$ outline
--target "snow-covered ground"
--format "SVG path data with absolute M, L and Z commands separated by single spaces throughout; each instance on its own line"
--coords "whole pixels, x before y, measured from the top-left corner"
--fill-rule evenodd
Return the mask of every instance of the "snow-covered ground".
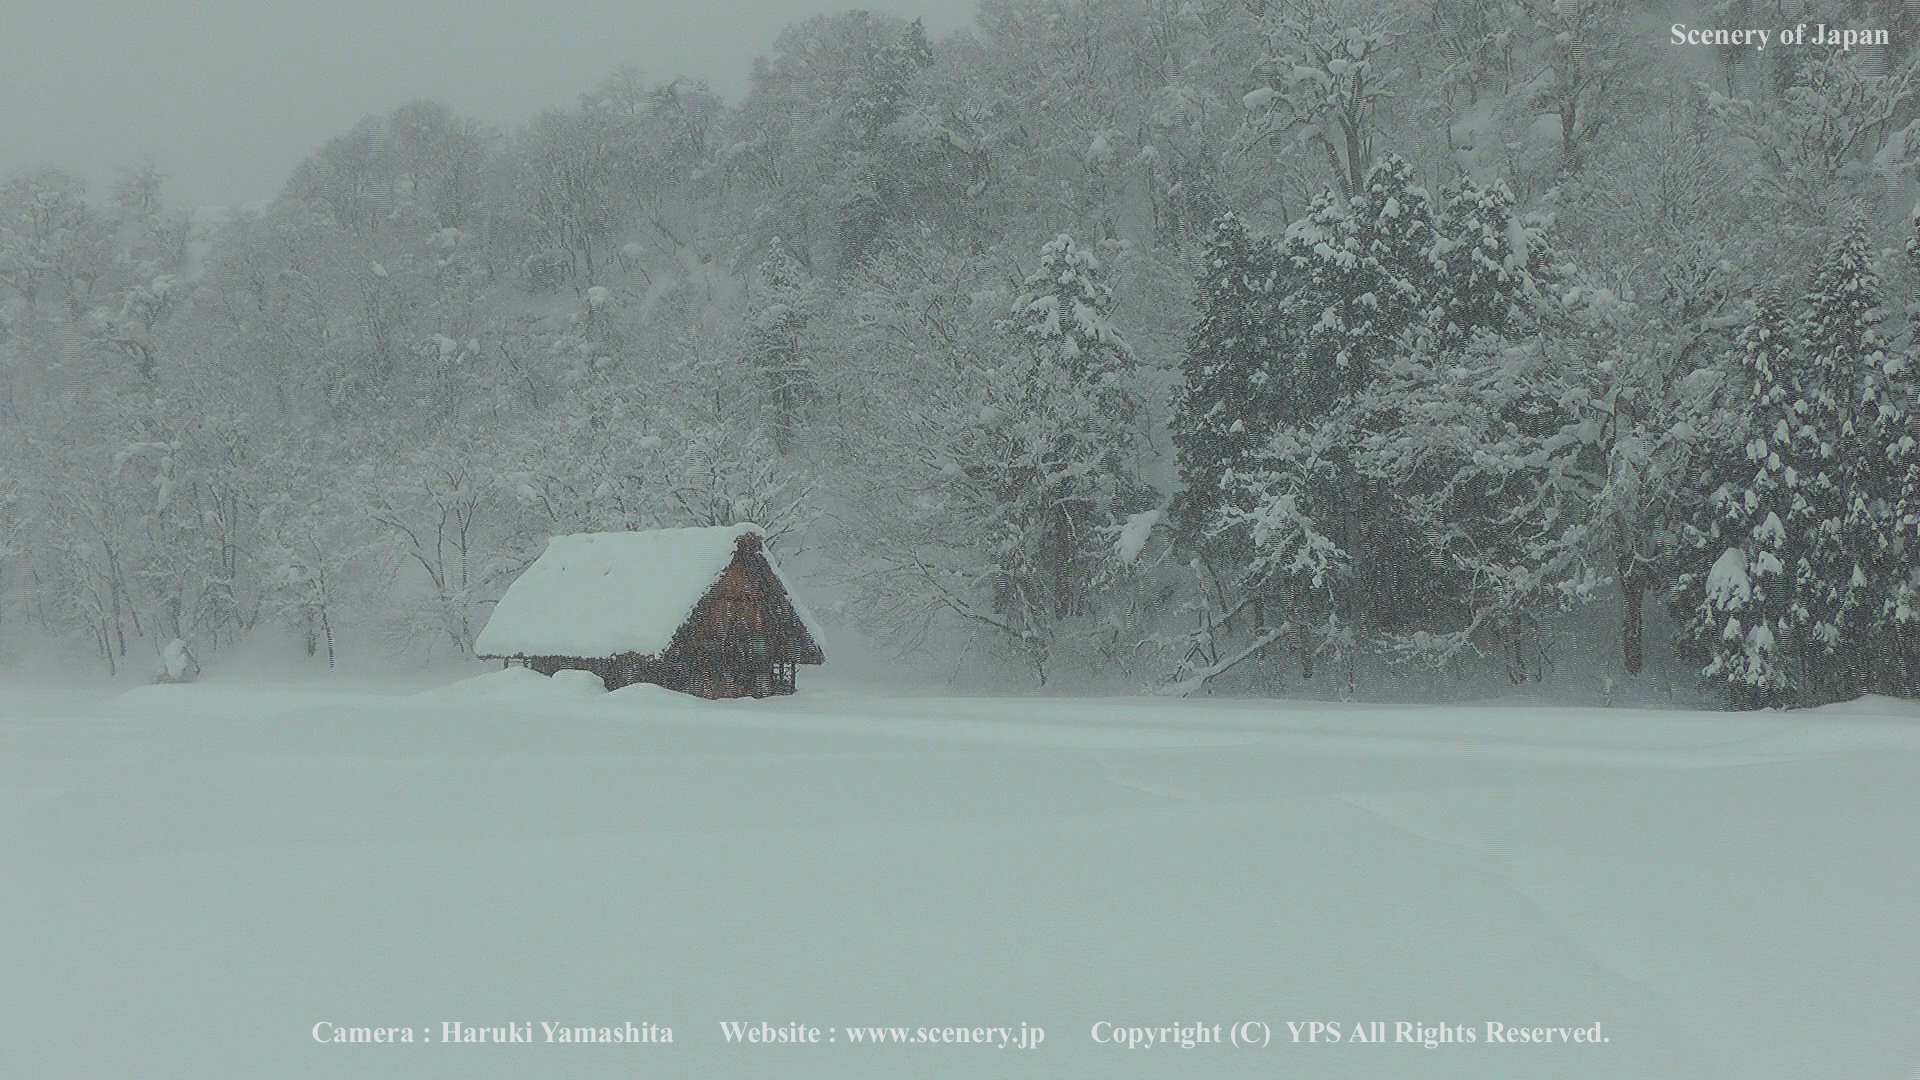
M 0 685 L 0 1076 L 184 1078 L 642 1076 L 1914 1077 L 1920 1068 L 1920 709 L 1872 701 L 1813 713 L 1729 715 L 1489 706 L 1416 708 L 1246 702 L 873 696 L 812 675 L 796 698 L 714 705 L 639 686 L 617 693 L 513 670 L 423 693 L 210 682 L 104 696 Z M 1099 1021 L 1128 1026 L 1269 1024 L 1271 1046 L 1126 1049 L 1090 1037 Z M 1466 1024 L 1477 1043 L 1293 1044 L 1286 1022 Z M 851 1045 L 846 1027 L 1013 1027 L 1044 1026 L 1043 1046 Z M 672 1045 L 545 1045 L 541 1025 L 671 1027 Z M 1486 1045 L 1487 1023 L 1602 1029 L 1600 1045 Z M 410 1028 L 433 1043 L 322 1046 L 311 1033 L 317 1023 Z M 818 1026 L 819 1045 L 729 1045 L 722 1021 Z M 534 1044 L 444 1046 L 447 1023 L 531 1025 Z

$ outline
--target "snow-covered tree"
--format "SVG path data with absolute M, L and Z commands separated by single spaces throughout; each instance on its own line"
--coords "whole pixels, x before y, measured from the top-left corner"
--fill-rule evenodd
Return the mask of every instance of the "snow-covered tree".
M 1445 249 L 1439 245 L 1433 203 L 1403 160 L 1391 156 L 1366 176 L 1364 196 L 1345 201 L 1328 190 L 1278 239 L 1256 235 L 1231 214 L 1216 223 L 1202 255 L 1194 298 L 1200 313 L 1182 361 L 1183 381 L 1175 404 L 1174 441 L 1180 453 L 1189 522 L 1218 504 L 1220 479 L 1278 424 L 1311 424 L 1343 397 L 1365 386 L 1374 370 L 1408 341 L 1427 332 L 1429 318 L 1441 300 L 1434 285 Z
M 1820 432 L 1822 461 L 1808 500 L 1820 510 L 1796 575 L 1810 635 L 1822 645 L 1805 684 L 1819 696 L 1849 696 L 1874 685 L 1890 629 L 1886 624 L 1886 601 L 1913 565 L 1902 543 L 1899 503 L 1908 468 L 1920 458 L 1913 445 L 1912 383 L 1908 377 L 1908 355 L 1894 348 L 1882 328 L 1886 319 L 1882 289 L 1863 225 L 1849 228 L 1814 277 L 1799 337 L 1812 375 L 1803 420 Z
M 776 236 L 758 270 L 758 292 L 750 319 L 747 345 L 750 361 L 760 372 L 765 385 L 773 444 L 780 455 L 792 452 L 803 412 L 811 392 L 813 379 L 801 338 L 819 300 L 804 267 Z
M 1482 331 L 1505 337 L 1522 334 L 1531 329 L 1545 290 L 1556 283 L 1557 270 L 1541 216 L 1521 213 L 1515 206 L 1513 194 L 1501 180 L 1483 184 L 1468 176 L 1447 191 L 1442 212 L 1444 241 L 1432 245 L 1430 257 L 1439 264 L 1431 271 L 1437 303 L 1431 311 L 1432 329 L 1446 346 L 1463 344 Z
M 1814 56 L 1794 65 L 1790 82 L 1777 100 L 1729 98 L 1716 93 L 1710 96 L 1710 110 L 1728 132 L 1749 141 L 1758 151 L 1746 170 L 1749 187 L 1776 207 L 1798 216 L 1798 227 L 1819 227 L 1848 212 L 1852 203 L 1878 195 L 1866 181 L 1899 173 L 1911 161 L 1907 144 L 1915 129 L 1895 126 L 1910 114 L 1909 104 L 1920 89 L 1920 60 L 1909 58 L 1883 66 L 1860 64 L 1848 55 L 1818 56 L 1818 50 L 1781 50 L 1786 57 Z
M 1358 5 L 1335 0 L 1314 0 L 1304 4 L 1266 5 L 1261 21 L 1266 50 L 1254 68 L 1259 84 L 1243 98 L 1249 115 L 1247 137 L 1258 142 L 1286 139 L 1325 155 L 1329 177 L 1344 198 L 1361 194 L 1372 162 L 1378 108 L 1391 93 L 1396 72 L 1386 59 L 1403 29 L 1404 13 L 1395 5 Z
M 552 251 L 564 254 L 566 278 L 582 277 L 589 285 L 598 284 L 606 265 L 612 261 L 611 241 L 618 228 L 619 209 L 625 196 L 620 169 L 633 158 L 631 126 L 608 108 L 584 108 L 576 112 L 551 110 L 538 116 L 509 146 L 512 208 L 527 232 Z
M 1180 507 L 1190 538 L 1220 561 L 1273 619 L 1270 627 L 1301 650 L 1300 671 L 1311 672 L 1313 656 L 1349 652 L 1369 635 L 1431 629 L 1457 617 L 1475 571 L 1449 557 L 1435 570 L 1439 532 L 1469 527 L 1432 514 L 1479 512 L 1471 500 L 1432 505 L 1433 491 L 1469 491 L 1447 449 L 1476 458 L 1463 439 L 1495 437 L 1504 418 L 1467 379 L 1435 379 L 1433 369 L 1457 364 L 1462 351 L 1531 332 L 1552 261 L 1540 224 L 1515 215 L 1503 187 L 1465 184 L 1437 203 L 1417 181 L 1410 164 L 1390 154 L 1366 175 L 1363 195 L 1344 201 L 1327 192 L 1277 242 L 1254 236 L 1231 218 L 1217 226 L 1195 293 L 1203 313 L 1183 363 L 1184 382 L 1175 404 L 1174 436 L 1186 488 Z M 1394 433 L 1436 410 L 1452 408 L 1467 426 L 1451 434 L 1443 424 L 1417 428 L 1443 443 L 1420 455 Z M 1494 485 L 1510 496 L 1520 480 L 1507 476 Z M 1430 498 L 1419 514 L 1407 500 Z M 1475 397 L 1447 403 L 1446 393 Z
M 503 139 L 429 101 L 374 115 L 314 151 L 268 207 L 219 214 L 170 211 L 152 167 L 132 169 L 98 202 L 74 176 L 38 169 L 0 181 L 0 442 L 13 455 L 7 619 L 98 649 L 117 665 L 178 635 L 203 662 L 250 629 L 284 627 L 317 654 L 329 628 L 402 625 L 441 643 L 465 640 L 504 580 L 553 532 L 753 519 L 834 544 L 850 604 L 891 642 L 913 643 L 919 627 L 969 625 L 1042 669 L 1142 673 L 1188 654 L 1183 689 L 1235 672 L 1259 682 L 1370 671 L 1381 659 L 1489 665 L 1515 679 L 1540 677 L 1570 634 L 1630 675 L 1649 667 L 1643 597 L 1673 577 L 1695 666 L 1777 663 L 1786 682 L 1746 700 L 1814 701 L 1866 687 L 1912 693 L 1920 631 L 1920 482 L 1912 447 L 1914 330 L 1873 316 L 1873 289 L 1907 292 L 1920 264 L 1873 285 L 1865 247 L 1779 311 L 1777 378 L 1802 405 L 1779 443 L 1755 401 L 1749 302 L 1863 207 L 1870 222 L 1912 173 L 1914 57 L 1906 37 L 1871 56 L 1782 49 L 1704 74 L 1692 61 L 1730 55 L 1638 46 L 1619 0 L 1199 0 L 981 0 L 974 30 L 932 40 L 918 24 L 865 12 L 809 19 L 782 33 L 737 105 L 684 75 L 658 82 L 627 66 Z M 1708 605 L 1710 571 L 1738 547 L 1751 603 L 1792 602 L 1768 651 L 1718 645 L 1740 591 L 1729 559 Z M 1785 540 L 1730 512 L 1750 491 L 1777 507 Z M 430 537 L 445 514 L 469 561 Z M 1792 593 L 1771 579 L 1763 554 L 1784 560 Z
M 397 598 L 395 632 L 411 643 L 426 635 L 443 636 L 459 656 L 467 656 L 485 620 L 485 607 L 504 585 L 502 578 L 512 565 L 498 532 L 500 501 L 499 479 L 486 452 L 470 447 L 432 448 L 417 453 L 399 468 L 365 469 L 357 479 L 370 521 L 386 539 L 385 554 Z
M 1627 6 L 1619 0 L 1533 0 L 1525 5 L 1548 66 L 1534 93 L 1534 111 L 1557 117 L 1562 164 L 1567 171 L 1579 172 L 1585 163 L 1589 149 L 1606 124 L 1616 121 L 1624 111 L 1625 98 L 1635 90 L 1635 78 L 1644 66 L 1632 47 L 1637 31 L 1631 26 Z
M 1198 315 L 1183 352 L 1172 436 L 1185 489 L 1180 505 L 1188 533 L 1201 533 L 1222 502 L 1221 480 L 1244 461 L 1248 450 L 1281 419 L 1269 384 L 1286 373 L 1282 334 L 1275 303 L 1281 270 L 1270 239 L 1255 233 L 1230 213 L 1216 220 L 1201 249 L 1194 299 Z
M 1010 306 L 1008 293 L 994 288 L 981 260 L 941 250 L 928 233 L 904 240 L 867 270 L 849 311 L 833 313 L 841 346 L 825 387 L 827 400 L 850 422 L 858 418 L 874 433 L 833 448 L 857 469 L 853 490 L 864 520 L 849 523 L 854 556 L 874 562 L 858 582 L 860 607 L 896 641 L 918 641 L 945 616 L 986 634 L 1045 681 L 1062 661 L 1056 647 L 1080 637 L 1077 627 L 1089 624 L 1112 561 L 1115 526 L 1158 501 L 1140 474 L 1145 447 L 1138 358 L 1113 321 L 1114 302 L 1102 262 L 1065 235 L 1048 242 Z
M 1140 402 L 1133 382 L 1135 354 L 1111 322 L 1112 296 L 1098 260 L 1063 234 L 1042 247 L 1040 264 L 1000 328 L 1014 346 L 1008 363 L 982 374 L 987 403 L 977 448 L 986 452 L 961 467 L 976 490 L 996 493 L 995 610 L 1026 630 L 1043 631 L 1058 619 L 1085 614 L 1096 564 L 1103 556 L 1099 530 L 1116 515 L 1143 509 L 1149 501 L 1137 476 Z
M 1738 339 L 1738 353 L 1747 394 L 1741 406 L 1741 422 L 1723 460 L 1705 462 L 1704 483 L 1713 485 L 1697 511 L 1701 520 L 1683 526 L 1679 537 L 1688 563 L 1675 582 L 1687 653 L 1703 663 L 1702 674 L 1724 686 L 1732 701 L 1750 706 L 1787 704 L 1795 688 L 1798 673 L 1789 651 L 1796 639 L 1795 573 L 1805 542 L 1807 503 L 1801 491 L 1819 466 L 1818 448 L 1798 415 L 1801 398 L 1793 325 L 1777 299 L 1763 296 Z
M 1862 228 L 1845 231 L 1817 270 L 1798 316 L 1788 316 L 1772 301 L 1762 303 L 1740 343 L 1751 392 L 1739 459 L 1722 466 L 1704 517 L 1686 533 L 1694 559 L 1679 588 L 1691 647 L 1706 656 L 1705 675 L 1724 681 L 1734 702 L 1750 705 L 1810 704 L 1847 697 L 1899 679 L 1899 597 L 1913 572 L 1902 503 L 1915 457 L 1911 430 L 1912 384 L 1905 376 L 1907 360 L 1885 337 L 1882 291 Z

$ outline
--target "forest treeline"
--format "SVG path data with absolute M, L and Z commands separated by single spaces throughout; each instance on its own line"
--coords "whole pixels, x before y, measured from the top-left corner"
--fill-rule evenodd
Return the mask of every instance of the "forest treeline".
M 266 207 L 196 212 L 172 206 L 153 167 L 131 167 L 104 192 L 52 167 L 13 174 L 0 194 L 0 654 L 90 653 L 104 670 L 150 666 L 176 640 L 204 661 L 250 638 L 288 633 L 321 663 L 341 635 L 465 655 L 503 588 L 554 533 L 756 521 L 812 572 L 825 614 L 943 673 L 966 661 L 1153 689 L 1372 694 L 1390 677 L 1537 684 L 1575 658 L 1607 692 L 1654 672 L 1739 707 L 1920 692 L 1920 460 L 1915 417 L 1920 236 L 1913 217 L 1917 14 L 1887 0 L 1821 14 L 1891 31 L 1885 49 L 1672 47 L 1666 7 L 1637 0 L 981 0 L 972 28 L 932 41 L 918 23 L 858 10 L 790 25 L 732 103 L 695 78 L 618 69 L 569 106 L 505 133 L 428 100 L 369 117 L 311 153 Z

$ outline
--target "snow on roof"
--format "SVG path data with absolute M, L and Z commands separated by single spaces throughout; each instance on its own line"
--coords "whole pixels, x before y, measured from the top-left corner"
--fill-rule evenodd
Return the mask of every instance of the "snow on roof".
M 728 526 L 567 535 L 551 537 L 543 554 L 507 589 L 475 644 L 475 654 L 488 657 L 529 656 L 607 657 L 627 652 L 658 656 L 668 648 L 676 632 L 733 561 L 737 539 L 746 534 L 765 534 L 756 524 Z M 822 641 L 816 623 L 781 577 L 795 609 L 817 645 Z

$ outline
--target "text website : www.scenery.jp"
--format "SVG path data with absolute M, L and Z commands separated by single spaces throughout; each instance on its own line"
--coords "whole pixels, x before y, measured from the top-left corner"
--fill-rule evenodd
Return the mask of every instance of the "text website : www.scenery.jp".
M 961 1044 L 984 1045 L 1000 1048 L 1032 1049 L 1044 1042 L 1046 1036 L 1044 1028 L 1021 1023 L 1017 1026 L 946 1026 L 942 1027 L 866 1026 L 830 1026 L 824 1029 L 794 1022 L 779 1026 L 761 1022 L 723 1021 L 720 1025 L 726 1042 L 748 1044 L 790 1044 L 837 1043 L 843 1040 L 851 1044 L 951 1045 Z

